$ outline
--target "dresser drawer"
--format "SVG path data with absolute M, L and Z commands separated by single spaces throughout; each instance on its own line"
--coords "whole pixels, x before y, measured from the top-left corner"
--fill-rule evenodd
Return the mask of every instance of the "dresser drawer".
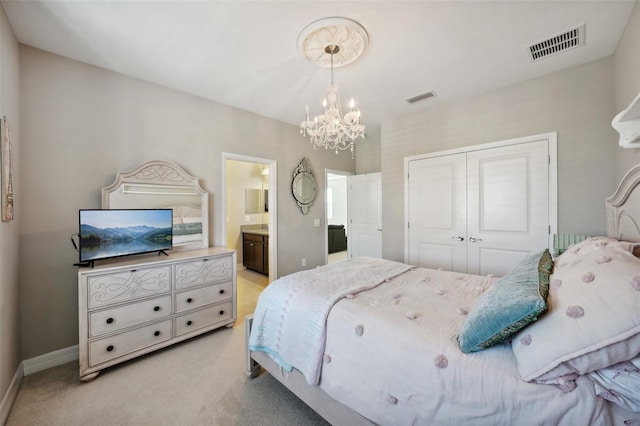
M 161 267 L 133 269 L 119 272 L 91 275 L 87 277 L 87 285 L 88 307 L 92 308 L 104 306 L 118 302 L 124 302 L 167 292 L 171 291 L 171 265 Z
M 183 311 L 200 307 L 213 303 L 228 299 L 232 297 L 232 282 L 227 282 L 200 288 L 180 292 L 175 295 L 176 301 L 175 305 L 176 309 L 176 313 L 183 312 Z
M 94 337 L 111 332 L 123 329 L 130 326 L 160 319 L 169 316 L 172 312 L 172 299 L 170 294 L 162 297 L 130 304 L 116 308 L 89 313 L 89 336 Z
M 96 365 L 110 360 L 164 341 L 170 340 L 172 336 L 172 327 L 171 318 L 161 322 L 123 333 L 102 339 L 89 343 L 89 365 Z
M 215 282 L 230 280 L 233 275 L 233 256 L 221 256 L 217 257 L 204 258 L 196 261 L 190 262 L 179 263 L 175 265 L 175 289 L 182 289 Z
M 175 324 L 176 336 L 182 335 L 204 327 L 210 326 L 222 321 L 232 318 L 232 302 L 230 301 L 224 303 L 192 312 L 186 314 L 175 318 L 176 323 Z

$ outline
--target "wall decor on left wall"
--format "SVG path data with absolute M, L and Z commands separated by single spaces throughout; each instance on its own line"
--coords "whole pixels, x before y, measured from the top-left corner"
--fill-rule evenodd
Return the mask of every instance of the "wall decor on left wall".
M 1 168 L 1 217 L 2 221 L 11 221 L 14 217 L 14 205 L 13 182 L 13 171 L 12 152 L 10 127 L 6 116 L 2 119 L 0 132 L 1 132 L 0 150 Z

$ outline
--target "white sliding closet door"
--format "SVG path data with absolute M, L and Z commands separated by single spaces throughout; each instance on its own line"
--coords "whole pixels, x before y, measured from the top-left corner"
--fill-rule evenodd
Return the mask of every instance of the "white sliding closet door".
M 529 253 L 548 247 L 549 223 L 549 159 L 548 144 L 546 140 L 467 153 L 467 273 L 503 275 Z
M 548 247 L 550 227 L 550 177 L 549 170 L 550 152 L 547 138 L 528 142 L 474 149 L 467 152 L 447 153 L 407 161 L 407 263 L 417 266 L 483 275 L 488 274 L 503 275 L 528 254 Z
M 430 268 L 442 268 L 463 273 L 466 269 L 466 154 L 462 153 L 409 162 L 409 191 L 408 196 L 409 222 L 409 264 Z

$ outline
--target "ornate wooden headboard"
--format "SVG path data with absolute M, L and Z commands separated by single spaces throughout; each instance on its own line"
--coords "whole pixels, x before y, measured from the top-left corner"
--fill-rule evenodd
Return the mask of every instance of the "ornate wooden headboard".
M 627 241 L 640 242 L 640 163 L 630 170 L 623 178 L 614 194 L 606 199 L 607 229 L 608 236 Z

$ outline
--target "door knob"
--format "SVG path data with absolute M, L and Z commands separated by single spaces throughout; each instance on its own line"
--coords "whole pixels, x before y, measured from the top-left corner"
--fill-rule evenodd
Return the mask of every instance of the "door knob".
M 473 243 L 482 241 L 482 239 L 481 238 L 477 238 L 471 237 L 470 236 L 469 241 Z
M 455 237 L 450 237 L 453 239 L 461 242 L 464 241 L 464 237 L 460 236 L 453 236 Z

